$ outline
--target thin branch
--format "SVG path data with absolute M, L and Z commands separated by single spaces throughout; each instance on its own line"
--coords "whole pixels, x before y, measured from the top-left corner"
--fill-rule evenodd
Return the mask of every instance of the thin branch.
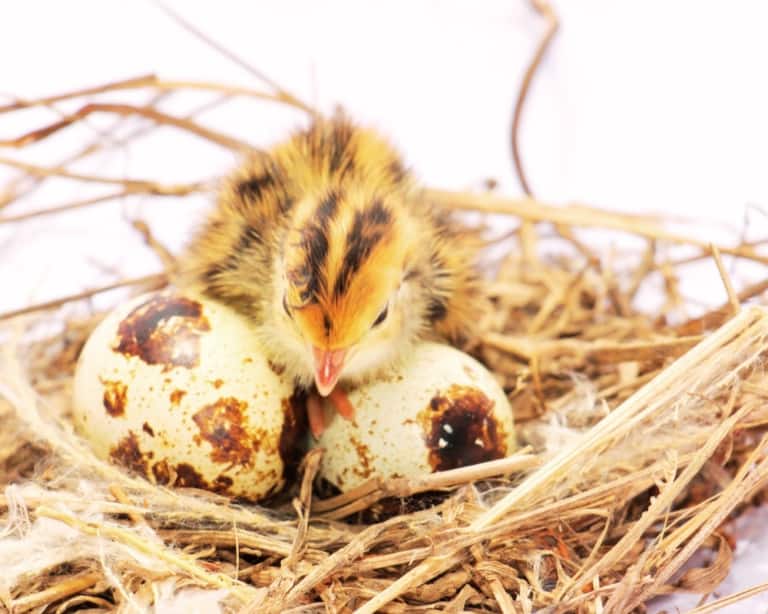
M 253 597 L 256 589 L 220 573 L 212 573 L 207 571 L 196 561 L 184 553 L 174 551 L 162 545 L 120 527 L 105 525 L 100 525 L 82 520 L 73 516 L 46 506 L 39 506 L 34 513 L 39 517 L 44 517 L 59 521 L 84 534 L 99 538 L 104 537 L 131 548 L 143 554 L 153 556 L 175 569 L 182 571 L 205 586 L 210 586 L 226 590 L 243 602 L 247 602 Z
M 102 580 L 103 576 L 101 572 L 87 572 L 82 574 L 60 580 L 50 587 L 35 593 L 23 595 L 11 601 L 11 608 L 13 612 L 20 612 L 36 608 L 43 607 L 43 609 L 50 604 L 86 590 L 92 587 Z
M 641 216 L 615 213 L 578 205 L 559 207 L 544 204 L 532 198 L 507 199 L 487 194 L 476 194 L 434 189 L 427 189 L 426 196 L 449 208 L 480 211 L 513 215 L 528 220 L 581 227 L 601 227 L 683 245 L 691 245 L 709 250 L 712 242 L 671 232 Z M 768 265 L 768 256 L 762 256 L 748 246 L 729 247 L 719 246 L 719 250 L 723 253 L 755 261 Z
M 553 10 L 545 0 L 532 0 L 532 7 L 547 20 L 547 27 L 541 39 L 531 62 L 524 75 L 515 104 L 511 130 L 511 147 L 514 164 L 518 179 L 525 194 L 530 196 L 532 192 L 524 170 L 519 147 L 519 128 L 523 109 L 532 80 L 547 50 L 559 27 L 558 20 Z
M 104 286 L 88 290 L 57 299 L 29 306 L 16 310 L 0 313 L 0 321 L 40 311 L 57 308 L 68 303 L 92 297 L 97 294 L 121 288 L 146 284 L 152 287 L 161 287 L 168 283 L 168 275 L 164 273 L 159 273 L 125 280 Z
M 74 210 L 94 205 L 99 203 L 117 199 L 131 195 L 131 192 L 123 191 L 119 191 L 111 194 L 90 198 L 48 208 L 15 215 L 5 216 L 0 217 L 0 225 L 9 223 L 13 223 Z
M 148 193 L 156 195 L 164 195 L 183 196 L 193 192 L 201 191 L 207 186 L 202 182 L 187 184 L 167 185 L 145 180 L 111 178 L 70 172 L 61 168 L 53 168 L 38 166 L 8 158 L 0 157 L 0 164 L 21 169 L 31 174 L 48 177 L 55 176 L 85 182 L 124 186 L 126 193 Z
M 721 611 L 726 607 L 748 598 L 753 597 L 768 591 L 768 582 L 756 585 L 744 590 L 701 606 L 690 610 L 685 614 L 709 614 Z
M 230 96 L 245 96 L 270 101 L 286 104 L 311 114 L 315 114 L 315 111 L 285 91 L 281 90 L 273 94 L 250 88 L 232 85 L 208 82 L 188 80 L 157 80 L 153 85 L 155 89 L 174 91 L 181 89 L 189 89 L 218 92 Z
M 723 264 L 719 248 L 715 245 L 711 243 L 710 247 L 712 255 L 714 259 L 727 294 L 728 299 L 734 314 L 738 313 L 740 309 L 740 302 L 734 288 L 731 280 Z
M 132 227 L 141 235 L 144 242 L 156 255 L 161 262 L 165 270 L 169 272 L 175 272 L 178 266 L 178 261 L 171 251 L 156 238 L 152 232 L 148 224 L 142 220 L 136 219 L 131 221 Z
M 211 91 L 230 96 L 244 96 L 287 104 L 309 113 L 314 112 L 290 95 L 282 91 L 273 94 L 251 88 L 211 82 L 190 80 L 161 80 L 153 73 L 133 78 L 51 96 L 27 100 L 21 99 L 0 107 L 0 114 L 38 106 L 48 106 L 55 103 L 82 97 L 116 91 L 133 89 L 152 88 L 165 92 L 186 89 Z
M 730 301 L 712 310 L 697 318 L 688 321 L 674 328 L 675 335 L 686 335 L 701 334 L 705 331 L 721 325 L 732 314 Z M 745 288 L 736 295 L 739 305 L 768 291 L 768 278 Z
M 387 480 L 374 478 L 347 492 L 335 497 L 315 502 L 313 506 L 313 513 L 322 513 L 326 519 L 340 519 L 367 508 L 377 501 L 389 497 L 405 497 L 420 493 L 454 487 L 458 485 L 502 475 L 528 470 L 536 467 L 542 462 L 536 455 L 527 453 L 527 448 L 509 457 L 427 475 L 417 478 L 395 478 Z
M 155 5 L 174 21 L 178 25 L 213 49 L 269 86 L 279 95 L 286 100 L 312 114 L 317 114 L 314 109 L 286 90 L 264 73 L 253 66 L 224 46 L 207 35 L 194 25 L 168 6 L 165 2 L 155 0 Z
M 84 106 L 74 113 L 57 122 L 12 139 L 0 140 L 0 146 L 20 148 L 41 141 L 52 134 L 77 122 L 94 113 L 112 113 L 125 116 L 136 115 L 145 117 L 158 123 L 170 125 L 189 132 L 229 149 L 241 152 L 251 152 L 257 150 L 252 145 L 240 140 L 206 128 L 192 121 L 161 112 L 151 107 L 142 107 L 126 104 L 92 103 Z
M 48 106 L 55 103 L 74 98 L 81 97 L 119 90 L 132 89 L 153 85 L 156 80 L 156 76 L 152 73 L 119 81 L 106 83 L 102 85 L 71 91 L 61 94 L 29 100 L 20 99 L 6 105 L 0 107 L 0 114 L 37 106 Z
M 72 154 L 67 156 L 56 163 L 57 167 L 62 168 L 72 163 L 83 159 L 106 148 L 105 141 L 109 141 L 109 147 L 119 147 L 125 145 L 132 140 L 150 132 L 157 127 L 157 124 L 143 125 L 121 138 L 113 139 L 112 133 L 127 122 L 127 117 L 118 117 L 111 125 L 104 130 L 99 132 L 99 137 L 84 146 Z M 31 176 L 27 174 L 22 174 L 15 179 L 7 183 L 5 187 L 5 194 L 0 197 L 0 210 L 21 198 L 29 195 L 45 181 L 46 177 L 42 176 Z M 174 92 L 163 92 L 152 97 L 148 104 L 155 105 L 165 98 L 169 97 Z M 185 117 L 191 117 L 197 112 L 197 109 Z M 22 190 L 17 189 L 19 185 L 23 186 Z

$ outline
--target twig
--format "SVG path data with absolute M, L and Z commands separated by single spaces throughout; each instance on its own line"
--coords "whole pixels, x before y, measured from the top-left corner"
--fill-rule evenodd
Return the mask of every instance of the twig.
M 0 321 L 9 319 L 39 311 L 47 310 L 56 308 L 68 303 L 92 297 L 97 294 L 121 288 L 146 284 L 152 287 L 161 287 L 168 282 L 168 275 L 165 273 L 159 273 L 125 280 L 104 286 L 88 290 L 57 299 L 33 305 L 16 310 L 0 313 Z
M 72 154 L 67 156 L 56 163 L 56 168 L 63 168 L 72 163 L 85 158 L 105 148 L 105 141 L 110 140 L 111 146 L 115 147 L 126 144 L 132 139 L 145 134 L 155 128 L 158 124 L 153 124 L 142 126 L 119 139 L 112 139 L 112 133 L 119 127 L 127 123 L 127 117 L 118 117 L 110 126 L 98 133 L 99 137 L 81 148 Z M 45 176 L 22 174 L 5 186 L 5 193 L 0 199 L 0 210 L 19 199 L 29 195 L 45 181 Z M 164 92 L 152 98 L 148 103 L 154 105 L 170 95 L 170 92 Z M 17 186 L 25 184 L 24 189 L 20 191 Z
M 253 596 L 255 589 L 225 575 L 206 571 L 194 560 L 183 554 L 174 552 L 161 545 L 146 540 L 128 530 L 118 527 L 87 522 L 65 513 L 45 506 L 40 506 L 35 511 L 35 516 L 50 518 L 61 522 L 85 534 L 97 537 L 106 537 L 136 551 L 153 556 L 171 566 L 184 572 L 204 585 L 228 590 L 234 596 L 243 602 L 248 602 Z
M 665 566 L 657 570 L 652 583 L 642 589 L 632 602 L 633 607 L 651 597 L 663 583 L 667 581 L 693 554 L 700 547 L 702 543 L 726 518 L 731 511 L 744 500 L 745 495 L 758 484 L 764 484 L 768 478 L 766 471 L 768 467 L 768 460 L 764 456 L 768 442 L 767 434 L 752 451 L 734 479 L 719 496 L 728 503 L 721 505 L 709 505 L 709 513 L 697 515 L 696 523 L 698 530 Z M 672 547 L 665 548 L 665 552 L 675 552 L 676 548 Z
M 178 263 L 176 258 L 168 248 L 155 238 L 148 224 L 142 220 L 137 219 L 131 221 L 131 225 L 136 231 L 140 233 L 144 242 L 157 256 L 161 262 L 166 272 L 171 273 L 176 271 Z
M 502 614 L 515 614 L 517 610 L 512 599 L 504 587 L 501 581 L 497 578 L 492 578 L 489 583 L 490 588 Z
M 654 268 L 657 244 L 655 240 L 650 239 L 647 248 L 643 254 L 642 260 L 637 269 L 633 272 L 631 280 L 626 292 L 627 297 L 630 302 L 634 299 L 642 283 Z
M 177 24 L 210 47 L 257 78 L 269 86 L 282 97 L 310 113 L 315 113 L 314 109 L 286 90 L 262 72 L 207 35 L 171 8 L 165 3 L 159 0 L 155 0 L 155 5 L 170 17 Z
M 317 475 L 323 455 L 322 449 L 314 449 L 307 453 L 302 462 L 304 469 L 299 495 L 293 502 L 298 518 L 297 532 L 292 546 L 290 555 L 285 559 L 284 564 L 287 568 L 294 570 L 306 548 L 306 542 L 312 499 L 313 484 Z
M 157 80 L 153 85 L 155 89 L 174 91 L 181 89 L 188 89 L 217 92 L 229 96 L 245 96 L 285 104 L 294 107 L 311 115 L 316 115 L 316 111 L 285 91 L 280 90 L 273 94 L 245 87 L 220 83 L 186 80 Z
M 726 291 L 728 299 L 734 314 L 738 313 L 741 307 L 740 302 L 732 284 L 730 277 L 724 267 L 720 253 L 720 251 L 716 245 L 710 243 L 710 249 Z
M 545 0 L 532 0 L 531 4 L 536 11 L 546 19 L 547 27 L 540 41 L 532 60 L 527 68 L 515 102 L 511 131 L 511 145 L 513 160 L 518 179 L 525 194 L 531 196 L 532 192 L 524 170 L 519 147 L 518 135 L 522 112 L 532 80 L 547 50 L 559 27 L 558 20 L 553 10 Z
M 539 341 L 526 337 L 515 337 L 494 333 L 487 333 L 482 340 L 485 344 L 528 361 L 559 355 L 567 355 L 599 364 L 615 364 L 628 361 L 658 360 L 664 358 L 680 356 L 701 341 L 703 337 L 699 335 L 685 337 L 681 336 L 653 341 L 616 342 L 571 340 L 549 340 Z
M 393 526 L 403 524 L 401 519 L 392 519 L 369 527 L 365 529 L 346 545 L 332 554 L 315 567 L 290 590 L 285 599 L 285 606 L 289 606 L 296 600 L 303 597 L 320 582 L 338 570 L 347 568 L 351 562 L 359 558 L 381 534 Z
M 104 578 L 101 572 L 88 572 L 78 575 L 57 581 L 53 586 L 38 592 L 22 596 L 15 599 L 11 602 L 11 607 L 13 612 L 21 612 L 56 602 L 92 587 Z
M 162 80 L 152 73 L 142 76 L 83 89 L 71 91 L 63 94 L 27 100 L 18 100 L 0 107 L 0 114 L 37 106 L 47 106 L 57 102 L 97 94 L 120 90 L 150 88 L 162 91 L 176 91 L 182 89 L 187 89 L 211 91 L 230 96 L 245 96 L 287 104 L 308 112 L 313 112 L 302 103 L 283 91 L 272 94 L 251 88 L 211 82 L 188 80 Z
M 3 224 L 25 221 L 31 219 L 70 211 L 117 199 L 131 195 L 131 192 L 124 191 L 120 191 L 109 194 L 90 198 L 48 208 L 15 215 L 4 216 L 0 217 L 0 225 Z
M 119 484 L 114 483 L 109 486 L 109 491 L 116 501 L 126 506 L 133 506 L 132 502 L 123 489 Z M 135 525 L 141 525 L 148 526 L 145 518 L 140 514 L 128 510 L 127 514 L 130 518 L 132 523 Z
M 12 139 L 0 140 L 0 146 L 20 148 L 42 140 L 54 133 L 75 123 L 94 113 L 112 113 L 124 116 L 137 115 L 145 117 L 158 123 L 170 125 L 194 134 L 209 141 L 238 152 L 251 152 L 258 151 L 255 147 L 243 141 L 204 127 L 192 121 L 164 113 L 152 107 L 142 107 L 125 104 L 91 103 L 82 107 L 77 111 L 59 121 Z
M 340 519 L 367 508 L 377 501 L 389 497 L 407 497 L 419 493 L 448 488 L 458 485 L 502 475 L 528 470 L 536 467 L 542 462 L 537 455 L 526 453 L 531 449 L 527 448 L 511 456 L 504 458 L 426 475 L 419 478 L 399 478 L 384 480 L 375 478 L 364 483 L 356 488 L 341 495 L 313 503 L 313 512 L 320 514 L 329 519 Z
M 731 315 L 731 306 L 730 301 L 712 310 L 697 318 L 685 322 L 674 329 L 674 334 L 681 335 L 701 334 L 705 331 L 720 325 Z M 754 297 L 762 294 L 768 290 L 768 279 L 750 285 L 737 294 L 739 305 Z
M 24 196 L 28 195 L 45 180 L 46 176 L 39 175 L 34 177 L 30 186 L 20 193 L 14 187 L 23 180 L 30 178 L 27 174 L 15 181 L 10 183 L 13 194 L 0 199 L 0 209 Z M 103 137 L 87 145 L 78 151 L 58 162 L 55 168 L 62 168 L 71 163 L 87 157 L 105 148 Z M 149 133 L 157 128 L 158 124 L 153 123 L 148 125 L 141 126 L 123 137 L 113 141 L 112 147 L 124 146 L 132 140 Z M 191 119 L 203 112 L 216 107 L 229 99 L 229 95 L 224 95 L 196 107 L 190 112 L 182 116 L 185 119 Z M 125 122 L 127 117 L 120 117 L 106 131 L 107 135 Z M 174 91 L 170 90 L 153 97 L 149 104 L 154 105 Z
M 768 591 L 768 582 L 756 585 L 744 590 L 728 596 L 694 608 L 688 611 L 686 614 L 709 614 L 721 611 L 727 606 L 732 605 L 741 601 Z
M 511 146 L 513 161 L 517 176 L 524 193 L 528 196 L 532 196 L 532 192 L 524 171 L 519 146 L 519 128 L 524 104 L 526 100 L 530 85 L 546 50 L 557 29 L 557 20 L 551 10 L 543 1 L 533 0 L 532 5 L 540 14 L 545 13 L 549 20 L 548 27 L 524 75 L 523 81 L 519 89 L 513 112 L 513 116 L 511 128 Z M 533 224 L 530 220 L 522 220 L 519 235 L 524 262 L 529 266 L 534 265 L 538 259 L 536 245 L 537 234 Z M 564 226 L 559 226 L 558 230 L 562 236 L 569 236 L 578 250 L 583 247 Z
M 646 385 L 571 445 L 565 448 L 490 508 L 476 517 L 467 529 L 468 534 L 479 536 L 537 494 L 549 489 L 582 458 L 598 449 L 604 450 L 609 441 L 618 442 L 643 419 L 652 416 L 658 409 L 650 400 L 656 394 L 670 395 L 683 384 L 681 375 L 689 372 L 706 357 L 733 340 L 735 335 L 748 329 L 752 331 L 747 342 L 755 340 L 753 328 L 764 334 L 768 327 L 768 312 L 753 308 L 743 310 L 716 333 L 707 338 L 692 351 L 679 359 L 654 379 L 652 384 Z M 737 412 L 712 429 L 703 447 L 672 485 L 651 503 L 649 510 L 619 541 L 611 550 L 583 574 L 584 581 L 588 582 L 610 561 L 626 554 L 627 550 L 657 518 L 659 512 L 668 506 L 684 485 L 688 483 L 722 440 L 751 408 L 744 404 Z M 357 610 L 358 614 L 372 614 L 414 586 L 421 584 L 446 571 L 463 558 L 457 549 L 444 547 L 439 554 L 426 559 L 377 594 Z
M 527 220 L 565 224 L 578 227 L 601 227 L 678 244 L 698 246 L 703 249 L 710 249 L 711 242 L 670 232 L 655 224 L 650 224 L 641 216 L 618 214 L 593 208 L 576 205 L 561 207 L 546 205 L 530 198 L 506 199 L 487 194 L 474 194 L 434 189 L 426 190 L 427 196 L 450 208 L 472 210 L 513 215 Z M 741 246 L 731 248 L 719 246 L 720 252 L 762 263 L 768 265 L 768 256 L 762 256 L 749 247 Z
M 119 81 L 111 82 L 101 85 L 72 91 L 61 94 L 29 100 L 20 99 L 6 105 L 0 107 L 0 114 L 22 109 L 38 106 L 48 106 L 52 104 L 73 98 L 81 97 L 113 91 L 127 89 L 133 89 L 150 85 L 154 85 L 156 78 L 154 74 L 146 74 Z
M 266 593 L 262 593 L 242 610 L 243 614 L 263 612 L 272 613 L 278 613 L 284 611 L 285 597 L 294 584 L 297 574 L 297 569 L 307 547 L 307 536 L 312 498 L 312 486 L 320 466 L 323 453 L 322 449 L 314 449 L 309 452 L 303 460 L 304 472 L 300 489 L 299 497 L 294 499 L 293 505 L 298 517 L 297 530 L 291 547 L 290 554 L 282 561 L 280 572 L 270 585 Z
M 0 164 L 17 168 L 38 176 L 55 176 L 84 182 L 123 186 L 128 193 L 148 193 L 156 195 L 168 195 L 181 196 L 204 189 L 206 185 L 202 182 L 187 184 L 166 185 L 146 180 L 122 179 L 74 173 L 61 168 L 55 168 L 44 167 L 7 158 L 0 157 Z

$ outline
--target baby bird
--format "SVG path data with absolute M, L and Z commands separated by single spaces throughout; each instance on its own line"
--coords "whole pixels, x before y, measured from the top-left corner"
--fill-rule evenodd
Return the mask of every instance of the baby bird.
M 457 344 L 471 335 L 472 324 L 478 321 L 482 302 L 482 287 L 477 265 L 480 242 L 476 232 L 459 224 L 450 214 L 425 200 L 393 148 L 374 131 L 356 126 L 340 113 L 329 119 L 316 119 L 312 125 L 265 154 L 251 157 L 225 181 L 214 212 L 192 240 L 185 260 L 187 277 L 210 296 L 231 305 L 252 320 L 270 360 L 281 367 L 305 389 L 314 383 L 318 394 L 329 397 L 339 413 L 349 419 L 354 412 L 338 383 L 355 383 L 371 377 L 409 352 L 409 347 L 420 338 L 441 338 Z M 308 409 L 310 428 L 317 437 L 324 428 L 320 399 L 310 394 Z

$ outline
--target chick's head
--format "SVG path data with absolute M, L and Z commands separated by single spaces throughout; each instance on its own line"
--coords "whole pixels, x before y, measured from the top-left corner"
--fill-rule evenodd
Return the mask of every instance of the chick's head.
M 411 309 L 414 289 L 408 282 L 408 263 L 414 250 L 416 235 L 414 223 L 394 197 L 348 187 L 344 190 L 331 189 L 307 198 L 299 205 L 292 226 L 286 234 L 281 260 L 276 272 L 281 278 L 274 300 L 280 314 L 283 331 L 313 377 L 319 392 L 324 395 L 331 392 L 340 378 L 358 378 L 395 359 L 418 333 L 422 321 Z

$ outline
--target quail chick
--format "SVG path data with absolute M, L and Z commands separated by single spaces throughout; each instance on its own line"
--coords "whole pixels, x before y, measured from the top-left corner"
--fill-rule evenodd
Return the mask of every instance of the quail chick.
M 449 213 L 426 201 L 393 148 L 377 132 L 357 126 L 340 113 L 329 119 L 316 119 L 312 125 L 266 153 L 249 158 L 224 182 L 215 209 L 188 246 L 186 278 L 213 297 L 229 304 L 253 320 L 271 361 L 284 367 L 300 386 L 310 388 L 313 382 L 320 396 L 329 396 L 340 415 L 350 418 L 354 412 L 338 383 L 357 382 L 373 376 L 407 353 L 412 343 L 425 338 L 441 338 L 457 344 L 470 336 L 473 323 L 478 321 L 482 302 L 482 285 L 477 265 L 480 242 L 475 231 L 462 226 Z M 322 409 L 318 397 L 309 397 L 309 423 L 316 436 L 323 430 Z

